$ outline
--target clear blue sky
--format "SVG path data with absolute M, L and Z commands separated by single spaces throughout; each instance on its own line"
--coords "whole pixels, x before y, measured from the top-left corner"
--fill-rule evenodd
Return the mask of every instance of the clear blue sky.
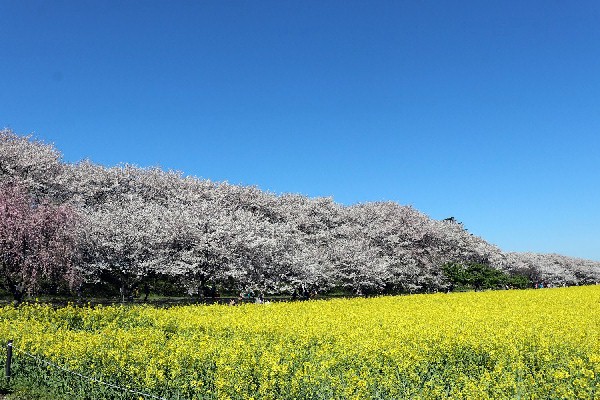
M 469 230 L 508 251 L 555 252 L 600 261 L 600 2 L 594 1 L 278 1 L 64 1 L 0 0 L 0 125 L 54 143 L 69 162 L 87 158 L 105 165 L 127 162 L 143 166 L 158 165 L 208 179 L 256 186 L 277 193 L 291 192 L 314 196 L 331 196 L 342 204 L 386 200 L 409 204 L 436 219 L 453 216 L 464 223 Z

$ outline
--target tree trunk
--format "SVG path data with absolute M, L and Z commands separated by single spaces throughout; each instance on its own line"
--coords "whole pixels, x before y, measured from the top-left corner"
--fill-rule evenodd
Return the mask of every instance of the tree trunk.
M 13 296 L 15 304 L 19 304 L 22 303 L 25 293 L 24 287 L 20 284 L 16 285 L 12 284 L 10 290 Z

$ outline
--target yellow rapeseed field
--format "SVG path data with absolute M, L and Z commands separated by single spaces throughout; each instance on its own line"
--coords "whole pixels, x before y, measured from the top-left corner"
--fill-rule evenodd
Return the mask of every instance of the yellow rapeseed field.
M 14 379 L 40 380 L 73 398 L 137 398 L 143 395 L 126 394 L 34 360 L 26 352 L 98 380 L 169 399 L 473 399 L 600 399 L 600 286 L 569 288 L 441 294 L 235 306 L 188 306 L 160 309 L 145 306 L 69 307 L 57 309 L 44 305 L 0 308 L 0 341 L 15 340 Z

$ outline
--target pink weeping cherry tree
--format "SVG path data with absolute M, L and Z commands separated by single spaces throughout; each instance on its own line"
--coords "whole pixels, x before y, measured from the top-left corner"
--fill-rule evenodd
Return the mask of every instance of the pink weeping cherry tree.
M 64 205 L 54 205 L 44 200 L 39 200 L 32 196 L 24 184 L 19 182 L 13 182 L 0 185 L 0 282 L 6 290 L 12 294 L 16 302 L 22 301 L 25 295 L 37 293 L 43 283 L 57 286 L 67 284 L 71 288 L 81 282 L 76 260 L 77 254 L 76 226 L 78 219 L 77 214 L 71 207 Z

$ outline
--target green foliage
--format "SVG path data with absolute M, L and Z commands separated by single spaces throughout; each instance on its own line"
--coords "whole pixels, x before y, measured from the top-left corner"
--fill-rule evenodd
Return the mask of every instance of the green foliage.
M 532 283 L 531 279 L 527 276 L 522 274 L 514 274 L 508 276 L 507 285 L 510 287 L 520 289 L 524 289 L 532 287 Z
M 451 290 L 462 289 L 472 289 L 477 290 L 490 289 L 494 289 L 508 286 L 514 288 L 526 288 L 531 286 L 531 282 L 526 276 L 517 274 L 511 275 L 505 272 L 493 268 L 485 264 L 477 263 L 470 263 L 466 265 L 458 263 L 448 263 L 441 267 L 444 274 L 450 283 Z

